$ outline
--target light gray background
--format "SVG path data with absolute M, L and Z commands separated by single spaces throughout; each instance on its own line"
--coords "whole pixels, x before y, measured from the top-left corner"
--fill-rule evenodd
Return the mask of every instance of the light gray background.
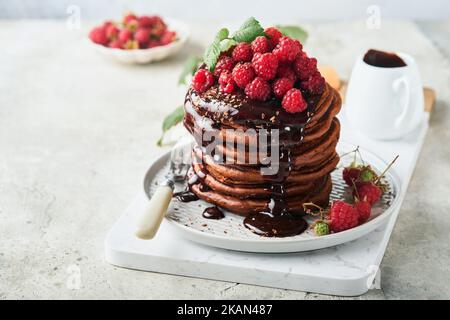
M 317 20 L 329 20 L 362 18 L 367 15 L 366 10 L 371 5 L 379 5 L 383 18 L 404 18 L 420 20 L 439 19 L 450 19 L 450 0 L 418 0 L 414 1 L 402 0 L 342 0 L 338 1 L 332 0 L 301 0 L 297 1 L 289 0 L 226 0 L 195 0 L 191 1 L 181 0 L 55 0 L 0 0 L 0 18 L 63 18 L 67 16 L 66 11 L 68 6 L 72 4 L 77 5 L 81 8 L 83 17 L 87 19 L 99 19 L 120 16 L 124 10 L 134 10 L 138 12 L 154 12 L 186 20 L 206 19 L 239 20 L 246 19 L 249 15 L 266 19 L 284 20 Z
M 129 270 L 113 267 L 105 262 L 103 241 L 106 233 L 141 187 L 142 177 L 151 161 L 168 149 L 155 147 L 163 117 L 183 100 L 185 88 L 175 86 L 186 55 L 200 52 L 211 39 L 219 26 L 231 26 L 227 21 L 237 24 L 249 15 L 254 15 L 268 25 L 268 19 L 282 23 L 290 18 L 305 27 L 311 35 L 306 44 L 308 51 L 322 63 L 334 66 L 343 79 L 348 79 L 355 55 L 370 47 L 410 52 L 417 58 L 425 85 L 435 88 L 438 100 L 430 122 L 430 128 L 401 212 L 381 266 L 382 289 L 370 291 L 360 299 L 450 298 L 449 214 L 450 172 L 450 126 L 450 22 L 382 21 L 381 30 L 366 29 L 365 18 L 368 1 L 341 1 L 339 7 L 326 6 L 332 1 L 289 1 L 292 11 L 272 5 L 289 2 L 274 0 L 255 6 L 241 0 L 246 9 L 227 8 L 214 0 L 195 5 L 193 1 L 58 1 L 54 0 L 12 1 L 0 0 L 0 41 L 3 45 L 0 52 L 0 298 L 93 298 L 190 298 L 241 299 L 287 298 L 306 299 L 339 298 L 308 293 Z M 182 53 L 160 63 L 144 66 L 125 66 L 107 61 L 87 46 L 86 35 L 92 25 L 86 20 L 119 17 L 126 8 L 142 12 L 154 11 L 191 21 L 192 38 Z M 449 13 L 447 1 L 425 1 L 412 4 L 407 1 L 378 1 L 384 18 L 418 19 L 432 16 L 433 9 L 437 19 Z M 66 17 L 68 3 L 80 3 L 83 21 L 81 30 L 68 30 L 65 21 L 5 20 L 1 18 Z M 77 290 L 70 289 L 67 284 L 71 265 L 80 267 L 81 287 Z M 331 22 L 302 22 L 312 18 L 342 20 Z M 399 10 L 402 2 L 408 4 L 406 10 Z M 202 18 L 200 8 L 211 15 Z

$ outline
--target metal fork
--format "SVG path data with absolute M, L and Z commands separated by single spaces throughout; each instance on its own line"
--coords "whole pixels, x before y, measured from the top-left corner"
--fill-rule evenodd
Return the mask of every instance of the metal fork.
M 137 223 L 136 236 L 142 239 L 151 239 L 155 236 L 164 217 L 173 195 L 174 186 L 176 182 L 184 180 L 187 172 L 191 164 L 192 140 L 189 138 L 181 138 L 171 151 L 169 172 L 165 176 L 164 180 L 160 182 L 155 192 L 151 196 L 149 188 L 145 189 L 146 194 L 150 201 L 147 204 L 141 215 L 139 217 Z

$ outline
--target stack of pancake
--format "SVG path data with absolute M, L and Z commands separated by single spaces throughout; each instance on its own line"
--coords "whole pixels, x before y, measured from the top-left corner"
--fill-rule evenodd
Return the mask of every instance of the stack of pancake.
M 340 94 L 327 83 L 324 92 L 320 95 L 312 96 L 304 95 L 309 107 L 304 112 L 292 114 L 281 108 L 279 100 L 273 99 L 265 102 L 250 100 L 242 91 L 231 94 L 221 93 L 217 84 L 201 94 L 190 88 L 186 96 L 184 125 L 195 138 L 196 142 L 193 152 L 196 160 L 192 167 L 189 178 L 191 191 L 201 199 L 237 214 L 245 216 L 268 211 L 277 214 L 288 212 L 295 215 L 304 213 L 303 204 L 309 201 L 321 206 L 327 206 L 332 186 L 330 174 L 335 168 L 340 158 L 335 149 L 339 138 L 340 124 L 336 116 L 341 107 Z M 258 143 L 259 132 L 269 132 L 269 149 L 278 148 L 278 172 L 271 174 L 263 174 L 261 168 L 269 166 L 250 146 Z M 212 132 L 221 136 L 226 143 L 219 143 L 214 152 L 209 152 L 205 135 Z M 253 128 L 256 135 L 242 134 Z M 278 129 L 278 139 L 273 139 L 275 130 Z

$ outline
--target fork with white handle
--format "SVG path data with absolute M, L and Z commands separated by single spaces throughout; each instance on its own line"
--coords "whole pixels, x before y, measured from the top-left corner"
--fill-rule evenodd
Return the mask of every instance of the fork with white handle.
M 150 200 L 137 220 L 136 231 L 135 233 L 137 237 L 147 240 L 151 239 L 155 236 L 166 213 L 172 198 L 175 182 L 181 181 L 185 179 L 187 170 L 189 169 L 191 163 L 192 143 L 192 139 L 182 138 L 177 143 L 172 149 L 170 159 L 170 168 L 163 181 L 160 181 L 157 188 L 152 196 L 148 187 L 145 191 L 147 196 Z

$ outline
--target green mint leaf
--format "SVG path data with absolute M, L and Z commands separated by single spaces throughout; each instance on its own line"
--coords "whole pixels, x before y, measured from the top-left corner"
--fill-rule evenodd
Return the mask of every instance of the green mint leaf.
M 220 46 L 221 52 L 225 52 L 229 50 L 232 47 L 238 44 L 237 43 L 235 40 L 231 39 L 225 39 L 220 42 Z
M 182 84 L 186 85 L 186 77 L 189 75 L 193 75 L 197 69 L 202 59 L 196 56 L 190 56 L 186 61 L 183 68 L 178 81 L 178 84 Z
M 162 127 L 162 134 L 160 138 L 157 142 L 157 145 L 160 146 L 162 145 L 162 141 L 164 137 L 164 135 L 168 130 L 182 121 L 184 116 L 184 110 L 183 106 L 178 106 L 173 112 L 166 116 L 163 122 Z
M 221 52 L 220 43 L 220 42 L 228 37 L 229 33 L 228 29 L 224 28 L 222 28 L 216 35 L 214 40 L 212 44 L 206 49 L 203 59 L 208 68 L 211 72 L 215 70 L 214 69 L 216 65 Z
M 216 33 L 215 41 L 219 42 L 223 40 L 228 38 L 229 34 L 229 30 L 226 28 L 221 28 L 217 34 Z
M 203 59 L 208 68 L 210 72 L 214 71 L 214 69 L 216 65 L 221 52 L 220 47 L 220 43 L 215 41 L 206 49 Z
M 302 44 L 306 42 L 308 35 L 308 34 L 305 30 L 298 26 L 288 25 L 282 26 L 284 25 L 277 25 L 276 27 L 283 35 L 299 40 Z
M 265 35 L 264 30 L 261 26 L 259 22 L 253 17 L 247 19 L 241 26 L 233 35 L 232 39 L 239 43 L 240 42 L 245 42 L 249 43 L 253 41 L 256 37 Z

